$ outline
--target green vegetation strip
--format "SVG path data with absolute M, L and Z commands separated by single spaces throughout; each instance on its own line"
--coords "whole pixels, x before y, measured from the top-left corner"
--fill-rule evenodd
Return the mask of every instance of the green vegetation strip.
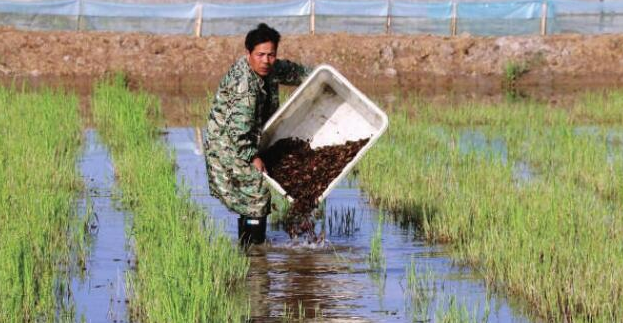
M 133 213 L 133 222 L 130 234 L 133 239 L 134 251 L 136 258 L 136 270 L 129 277 L 131 318 L 145 322 L 234 322 L 244 320 L 248 315 L 247 301 L 238 301 L 234 296 L 237 283 L 245 278 L 248 268 L 248 261 L 231 241 L 198 206 L 191 202 L 188 191 L 177 188 L 174 166 L 174 158 L 157 136 L 159 132 L 155 121 L 160 114 L 159 103 L 154 97 L 141 93 L 133 93 L 126 89 L 122 77 L 117 77 L 113 80 L 101 82 L 95 88 L 93 102 L 94 119 L 105 142 L 111 149 L 119 186 L 123 194 L 122 201 Z
M 0 87 L 0 322 L 38 322 L 73 321 L 68 295 L 68 279 L 71 266 L 74 262 L 77 249 L 84 243 L 84 219 L 77 216 L 76 197 L 81 187 L 81 179 L 77 171 L 76 164 L 81 141 L 81 127 L 76 96 L 48 91 L 35 94 Z
M 537 315 L 552 321 L 566 321 L 617 322 L 623 319 L 623 218 L 623 92 L 614 92 L 603 95 L 591 94 L 576 105 L 563 109 L 531 103 L 512 103 L 487 106 L 468 104 L 461 106 L 431 106 L 415 101 L 406 103 L 402 112 L 392 112 L 389 131 L 366 157 L 359 167 L 363 187 L 378 204 L 417 224 L 425 238 L 435 242 L 449 242 L 461 260 L 482 272 L 490 285 L 525 299 Z M 482 143 L 467 144 L 464 138 L 470 135 L 483 138 Z M 527 164 L 530 175 L 523 178 L 520 171 Z

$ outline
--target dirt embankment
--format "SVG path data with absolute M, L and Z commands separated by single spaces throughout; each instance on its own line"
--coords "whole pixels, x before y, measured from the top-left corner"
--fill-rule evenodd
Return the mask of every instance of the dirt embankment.
M 517 83 L 524 86 L 571 87 L 618 86 L 623 83 L 623 35 L 568 35 L 509 37 L 474 37 L 467 35 L 455 37 L 427 36 L 369 36 L 335 34 L 284 36 L 280 48 L 280 57 L 311 64 L 329 63 L 339 69 L 359 87 L 377 91 L 399 88 L 405 89 L 470 90 L 499 90 L 507 64 L 520 65 L 524 68 Z M 149 89 L 177 93 L 202 93 L 215 86 L 221 76 L 235 59 L 244 54 L 243 37 L 210 37 L 170 36 L 89 32 L 28 32 L 0 28 L 0 79 L 29 79 L 35 82 L 61 82 L 68 86 L 83 87 L 90 80 L 112 71 L 125 71 L 134 80 L 145 84 Z

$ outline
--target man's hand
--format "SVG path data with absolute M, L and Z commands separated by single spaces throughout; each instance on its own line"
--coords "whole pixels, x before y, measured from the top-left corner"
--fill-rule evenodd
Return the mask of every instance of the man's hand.
M 252 161 L 253 166 L 260 172 L 266 172 L 266 169 L 264 164 L 262 160 L 258 157 L 254 157 Z

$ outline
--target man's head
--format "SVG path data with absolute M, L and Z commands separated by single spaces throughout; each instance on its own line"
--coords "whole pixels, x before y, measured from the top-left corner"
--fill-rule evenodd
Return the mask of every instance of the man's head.
M 269 74 L 276 59 L 278 46 L 280 39 L 280 34 L 274 29 L 261 22 L 256 29 L 254 29 L 248 32 L 245 41 L 245 46 L 248 52 L 247 57 L 252 70 L 263 77 Z

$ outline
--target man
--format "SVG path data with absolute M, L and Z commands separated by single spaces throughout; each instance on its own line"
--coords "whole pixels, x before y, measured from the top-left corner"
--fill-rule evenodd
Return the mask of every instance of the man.
M 279 106 L 279 84 L 299 85 L 312 69 L 288 61 L 277 59 L 277 51 L 281 35 L 277 31 L 263 23 L 248 33 L 245 40 L 246 55 L 237 60 L 222 79 L 216 92 L 211 111 L 209 115 L 206 136 L 206 157 L 210 194 L 219 198 L 228 209 L 239 214 L 238 227 L 239 239 L 245 243 L 263 243 L 265 239 L 266 218 L 270 210 L 270 191 L 261 173 L 265 171 L 264 163 L 259 157 L 258 148 L 262 127 Z

